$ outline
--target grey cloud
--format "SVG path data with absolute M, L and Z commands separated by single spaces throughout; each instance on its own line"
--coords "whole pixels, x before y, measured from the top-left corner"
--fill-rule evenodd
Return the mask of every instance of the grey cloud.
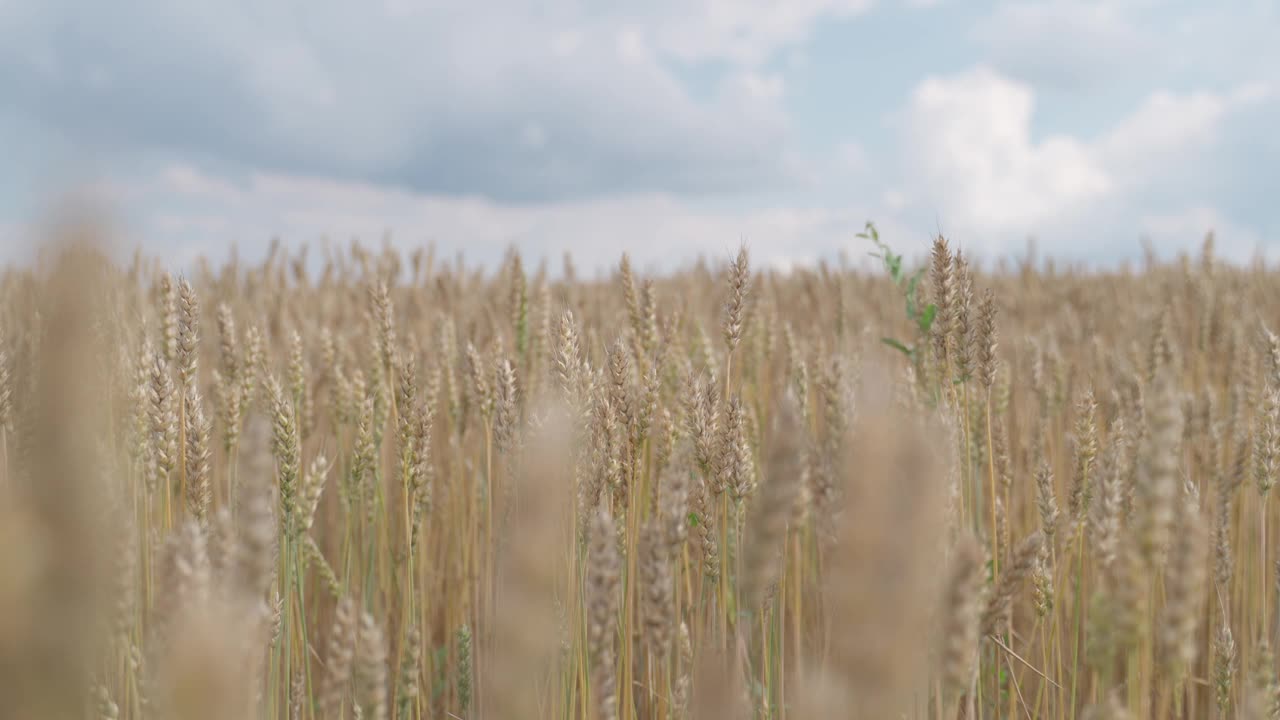
M 1132 76 L 1153 50 L 1154 44 L 1139 28 L 1127 3 L 1067 2 L 1060 0 L 1044 0 L 1036 2 L 1008 2 L 1000 4 L 993 13 L 975 26 L 974 38 L 986 49 L 993 64 L 1011 76 L 1047 88 L 1080 90 Z
M 177 5 L 150 0 L 85 5 L 64 0 L 18 9 L 11 4 L 0 10 L 0 93 L 39 121 L 90 147 L 115 151 L 127 159 L 140 150 L 172 151 L 258 167 L 404 185 L 418 191 L 481 195 L 513 201 L 579 197 L 627 190 L 657 190 L 695 194 L 784 187 L 796 179 L 787 155 L 784 114 L 772 100 L 744 97 L 727 89 L 695 99 L 643 42 L 619 53 L 619 34 L 629 26 L 610 16 L 600 18 L 565 3 L 546 13 L 531 4 L 505 4 L 489 13 L 463 5 L 404 8 L 363 4 L 350 11 L 335 3 L 272 5 L 203 2 Z
M 1274 80 L 1280 63 L 1280 48 L 1272 40 L 1280 29 L 1280 9 L 1270 2 L 1210 3 L 1186 0 L 1000 0 L 992 12 L 975 24 L 970 34 L 995 66 L 1010 76 L 1050 90 L 1061 90 L 1097 100 L 1100 91 L 1120 89 L 1127 93 L 1156 86 L 1198 86 Z

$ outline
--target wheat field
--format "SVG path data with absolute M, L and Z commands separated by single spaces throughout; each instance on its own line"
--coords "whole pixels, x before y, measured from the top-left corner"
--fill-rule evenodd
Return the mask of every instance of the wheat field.
M 205 719 L 774 718 L 780 719 L 1280 718 L 1276 657 L 1278 536 L 1272 489 L 1280 473 L 1280 298 L 1280 270 L 1216 260 L 1210 235 L 1199 256 L 1092 271 L 1021 260 L 970 266 L 959 246 L 937 237 L 928 256 L 905 258 L 871 226 L 848 247 L 877 255 L 876 268 L 830 263 L 783 273 L 753 266 L 747 250 L 648 277 L 622 256 L 607 278 L 581 278 L 568 257 L 553 269 L 512 249 L 499 268 L 352 245 L 318 259 L 276 247 L 262 264 L 204 261 L 182 269 L 141 254 L 122 264 L 77 239 L 0 278 L 0 706 L 0 717 Z

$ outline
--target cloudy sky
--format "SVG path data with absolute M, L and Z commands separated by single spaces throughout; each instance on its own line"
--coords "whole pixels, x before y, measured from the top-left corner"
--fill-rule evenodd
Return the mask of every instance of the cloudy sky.
M 671 266 L 700 254 L 717 257 L 746 241 L 759 261 L 786 264 L 866 250 L 854 236 L 868 218 L 908 254 L 921 252 L 938 229 L 982 257 L 1022 253 L 1032 235 L 1044 253 L 1096 264 L 1139 255 L 1143 236 L 1167 253 L 1195 246 L 1213 228 L 1222 254 L 1246 260 L 1258 248 L 1280 260 L 1280 43 L 1280 5 L 1270 0 L 1217 3 L 1154 0 L 987 2 L 968 0 L 567 0 L 307 2 L 0 0 L 0 260 L 17 256 L 52 199 L 76 187 L 111 205 L 128 239 L 180 262 L 202 253 L 257 255 L 273 235 L 291 243 L 390 239 L 405 247 L 432 241 L 441 253 L 490 262 L 511 244 L 554 261 L 568 249 L 589 269 L 607 266 L 625 249 L 647 267 Z

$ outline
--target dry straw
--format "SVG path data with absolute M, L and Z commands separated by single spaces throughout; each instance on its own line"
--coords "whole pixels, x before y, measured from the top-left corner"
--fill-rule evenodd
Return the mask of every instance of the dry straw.
M 419 252 L 332 246 L 319 261 L 279 243 L 263 261 L 169 267 L 141 254 L 124 265 L 79 242 L 101 234 L 94 224 L 72 224 L 38 264 L 0 273 L 0 684 L 6 718 L 360 718 L 767 719 L 1255 718 L 1276 716 L 1276 507 L 1280 340 L 1258 323 L 1280 311 L 1275 269 L 1217 261 L 1209 242 L 1199 257 L 1094 272 L 1030 257 L 1018 263 L 977 256 L 938 236 L 927 257 L 901 257 L 870 227 L 864 235 L 884 271 L 846 262 L 753 270 L 746 250 L 669 273 L 643 273 L 625 256 L 608 282 L 548 270 L 514 248 L 495 269 Z

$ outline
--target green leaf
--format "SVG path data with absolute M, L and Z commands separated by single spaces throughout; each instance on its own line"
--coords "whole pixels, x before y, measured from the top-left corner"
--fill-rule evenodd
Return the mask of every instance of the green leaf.
M 884 337 L 881 338 L 881 342 L 902 352 L 909 357 L 913 354 L 913 350 L 894 338 Z
M 925 268 L 922 267 L 917 270 L 908 282 L 905 293 L 906 297 L 908 317 L 913 320 L 917 320 L 917 310 L 916 306 L 919 282 L 924 274 Z
M 886 261 L 890 268 L 890 273 L 896 284 L 900 284 L 902 276 L 902 256 L 886 253 Z
M 928 333 L 930 329 L 937 312 L 937 306 L 931 302 L 921 314 L 918 322 L 923 333 Z
M 867 221 L 865 228 L 862 232 L 856 234 L 856 237 L 869 240 L 874 243 L 880 252 L 868 254 L 881 260 L 886 270 L 897 284 L 901 284 L 902 272 L 902 256 L 893 254 L 887 244 L 881 241 L 877 230 L 871 221 Z
M 913 276 L 912 283 L 911 283 L 913 288 L 917 285 L 919 281 L 924 275 L 926 271 L 926 267 L 922 266 L 916 270 Z
M 857 234 L 856 237 L 865 239 L 869 239 L 879 245 L 880 243 L 878 231 L 872 221 L 866 221 L 863 231 Z
M 692 527 L 696 527 L 700 524 L 700 520 L 698 514 L 691 511 L 688 515 L 688 521 Z

